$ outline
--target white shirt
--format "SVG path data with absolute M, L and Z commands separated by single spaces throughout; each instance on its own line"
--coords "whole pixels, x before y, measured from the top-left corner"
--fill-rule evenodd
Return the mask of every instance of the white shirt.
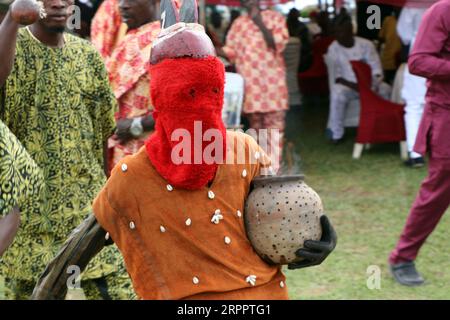
M 342 46 L 335 39 L 329 47 L 327 55 L 334 65 L 335 71 L 335 79 L 340 78 L 340 77 L 352 82 L 357 82 L 356 76 L 353 71 L 350 61 L 355 60 L 365 62 L 371 66 L 373 76 L 383 74 L 379 56 L 373 43 L 368 40 L 359 37 L 355 37 L 355 42 L 353 47 L 349 48 Z M 374 79 L 374 80 L 379 81 L 382 79 Z
M 412 49 L 422 18 L 427 8 L 415 8 L 405 7 L 402 11 L 397 26 L 397 32 L 402 41 L 406 45 L 410 45 L 411 50 Z M 403 86 L 401 92 L 402 98 L 409 104 L 425 104 L 426 86 L 426 80 L 427 79 L 410 74 L 407 65 L 404 72 Z
M 416 8 L 404 7 L 401 12 L 397 25 L 397 32 L 403 44 L 412 46 L 416 35 L 418 31 L 423 15 L 427 8 Z

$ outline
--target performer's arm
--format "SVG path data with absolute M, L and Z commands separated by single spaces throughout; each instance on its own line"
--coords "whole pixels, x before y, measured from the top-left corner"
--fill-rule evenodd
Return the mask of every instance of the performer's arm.
M 18 230 L 20 223 L 20 213 L 17 207 L 14 207 L 11 212 L 4 217 L 0 218 L 0 258 L 6 250 L 11 244 Z
M 425 14 L 419 29 L 413 49 L 408 62 L 409 70 L 412 74 L 424 77 L 428 79 L 443 80 L 450 80 L 450 59 L 441 55 L 442 50 L 449 38 L 450 26 L 450 19 L 446 16 L 448 12 L 442 12 L 447 9 L 437 5 Z
M 16 50 L 16 41 L 19 28 L 19 24 L 11 18 L 11 11 L 8 11 L 0 27 L 0 61 L 1 59 L 0 68 L 0 88 L 5 84 L 6 80 L 11 72 L 14 62 Z
M 91 259 L 106 245 L 111 242 L 105 239 L 106 233 L 98 223 L 94 215 L 90 215 L 80 226 L 76 228 L 57 255 L 47 266 L 44 272 L 40 277 L 35 287 L 32 295 L 32 299 L 37 300 L 43 300 L 64 299 L 68 290 L 68 286 L 67 282 L 72 273 L 67 271 L 70 266 L 78 266 L 82 273 Z

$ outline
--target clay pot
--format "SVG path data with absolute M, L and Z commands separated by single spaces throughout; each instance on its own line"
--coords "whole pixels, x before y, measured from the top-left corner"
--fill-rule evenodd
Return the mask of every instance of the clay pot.
M 215 49 L 210 39 L 207 35 L 202 25 L 194 23 L 186 23 L 180 22 L 162 30 L 156 41 L 152 45 L 151 57 L 150 64 L 156 64 L 166 58 L 174 58 L 185 57 L 200 58 L 216 55 Z
M 304 182 L 302 174 L 293 176 L 280 176 L 255 178 L 252 183 L 254 187 L 246 201 L 245 214 L 246 231 L 255 251 L 267 262 L 271 264 L 287 264 L 299 261 L 295 254 L 298 249 L 302 248 L 305 240 L 320 240 L 322 233 L 320 222 L 320 217 L 323 213 L 323 208 L 321 200 L 317 193 Z
M 22 25 L 29 25 L 35 23 L 40 17 L 41 7 L 36 0 L 15 0 L 11 6 L 11 16 L 13 20 Z

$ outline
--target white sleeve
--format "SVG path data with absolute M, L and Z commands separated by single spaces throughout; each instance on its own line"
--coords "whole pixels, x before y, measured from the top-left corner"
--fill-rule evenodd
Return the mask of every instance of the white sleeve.
M 337 63 L 338 59 L 338 54 L 337 47 L 334 42 L 329 47 L 327 52 L 327 56 L 332 68 L 333 68 L 334 80 L 340 77 L 342 77 L 342 71 L 339 64 Z
M 376 79 L 374 75 L 383 75 L 383 71 L 379 55 L 374 45 L 369 41 L 367 41 L 366 44 L 366 60 L 371 67 L 374 80 Z

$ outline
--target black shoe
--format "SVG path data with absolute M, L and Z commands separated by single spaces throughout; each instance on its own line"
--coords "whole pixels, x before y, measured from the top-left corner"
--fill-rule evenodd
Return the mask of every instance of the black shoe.
M 344 138 L 340 138 L 342 139 L 331 139 L 330 142 L 331 144 L 336 145 L 340 144 L 344 142 Z
M 424 284 L 424 279 L 418 272 L 415 267 L 414 262 L 410 262 L 394 264 L 390 264 L 390 270 L 396 281 L 401 284 L 407 286 L 418 286 Z
M 344 141 L 344 137 L 343 137 L 339 139 L 334 139 L 333 136 L 333 131 L 332 133 L 331 129 L 327 128 L 326 131 L 326 136 L 329 143 L 336 145 L 342 143 Z
M 407 166 L 413 168 L 419 168 L 424 166 L 425 165 L 425 161 L 423 157 L 418 157 L 420 158 L 410 158 L 406 161 L 403 163 Z

